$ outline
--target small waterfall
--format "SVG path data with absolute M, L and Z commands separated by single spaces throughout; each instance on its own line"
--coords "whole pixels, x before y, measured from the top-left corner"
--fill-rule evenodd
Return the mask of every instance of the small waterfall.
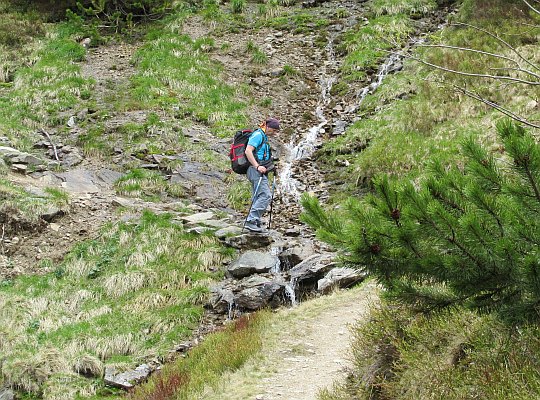
M 402 56 L 398 54 L 391 54 L 383 63 L 379 68 L 374 81 L 360 90 L 357 95 L 357 100 L 356 105 L 346 111 L 349 113 L 356 112 L 359 108 L 363 101 L 368 95 L 373 93 L 382 83 L 384 79 L 390 72 L 395 71 L 398 64 L 401 60 Z
M 330 101 L 330 92 L 336 79 L 335 74 L 330 75 L 328 69 L 328 65 L 336 65 L 333 47 L 333 36 L 327 44 L 326 49 L 329 61 L 325 64 L 319 82 L 321 89 L 321 95 L 316 110 L 316 115 L 319 123 L 308 130 L 307 134 L 295 145 L 293 139 L 289 144 L 288 148 L 293 150 L 288 152 L 285 163 L 282 167 L 279 180 L 282 193 L 287 195 L 283 197 L 286 203 L 288 198 L 292 198 L 295 202 L 299 200 L 300 194 L 298 187 L 298 181 L 292 177 L 292 166 L 295 161 L 311 156 L 315 150 L 317 138 L 322 128 L 329 122 L 325 117 L 324 112 Z
M 286 295 L 289 299 L 290 300 L 293 307 L 298 305 L 296 298 L 295 289 L 296 291 L 296 278 L 292 278 L 290 282 L 285 285 L 285 289 Z

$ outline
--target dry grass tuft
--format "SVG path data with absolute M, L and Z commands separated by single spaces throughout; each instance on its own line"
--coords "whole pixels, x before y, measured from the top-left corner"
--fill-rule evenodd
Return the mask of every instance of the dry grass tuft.
M 129 272 L 127 273 L 122 273 L 114 274 L 105 279 L 103 286 L 108 296 L 115 298 L 121 297 L 127 293 L 136 291 L 150 284 L 149 276 L 142 272 Z

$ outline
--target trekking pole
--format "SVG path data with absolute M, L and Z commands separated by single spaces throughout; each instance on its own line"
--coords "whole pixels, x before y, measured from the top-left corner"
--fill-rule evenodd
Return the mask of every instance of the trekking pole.
M 260 177 L 255 189 L 251 203 L 248 213 L 245 219 L 243 224 L 241 233 L 243 233 L 245 226 L 249 217 L 250 212 L 256 198 L 258 191 L 259 188 L 263 178 L 263 176 L 261 173 L 261 177 Z
M 274 173 L 272 187 L 271 199 L 270 206 L 269 220 L 268 225 L 268 229 L 272 228 L 271 227 L 272 217 L 273 205 L 273 201 L 276 184 L 276 179 L 277 171 L 274 167 Z

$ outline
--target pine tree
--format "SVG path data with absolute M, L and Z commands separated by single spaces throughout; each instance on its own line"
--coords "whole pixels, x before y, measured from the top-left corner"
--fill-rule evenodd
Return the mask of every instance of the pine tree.
M 471 138 L 462 143 L 462 151 L 467 161 L 464 168 L 446 167 L 434 159 L 424 180 L 416 186 L 407 181 L 391 181 L 386 175 L 373 180 L 374 192 L 363 199 L 350 199 L 341 215 L 325 213 L 317 200 L 306 196 L 303 200 L 304 213 L 301 219 L 317 230 L 319 237 L 339 249 L 344 262 L 362 269 L 378 279 L 390 297 L 411 304 L 421 310 L 429 311 L 456 305 L 462 305 L 485 311 L 497 311 L 504 317 L 515 320 L 538 320 L 540 303 L 540 148 L 530 133 L 510 121 L 502 121 L 497 128 L 505 150 L 501 158 L 497 159 Z

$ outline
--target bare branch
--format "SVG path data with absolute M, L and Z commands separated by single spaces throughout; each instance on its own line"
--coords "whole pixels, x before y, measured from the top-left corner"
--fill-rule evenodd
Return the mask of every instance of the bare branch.
M 533 128 L 540 129 L 540 125 L 534 123 L 526 119 L 506 108 L 481 96 L 476 93 L 470 91 L 460 86 L 452 84 L 452 86 L 458 91 L 469 97 L 481 102 L 489 106 L 506 115 L 512 119 L 523 124 Z
M 527 0 L 523 0 L 523 1 L 531 10 L 540 15 L 540 11 L 532 6 Z
M 406 58 L 412 59 L 430 67 L 455 74 L 464 76 L 484 78 L 496 80 L 504 80 L 512 82 L 535 86 L 540 85 L 540 81 L 531 81 L 523 79 L 507 76 L 500 76 L 487 74 L 473 73 L 469 73 L 444 67 L 439 65 L 428 62 L 412 55 L 394 51 L 384 50 L 382 49 L 380 50 L 391 54 L 395 54 L 400 56 Z
M 58 152 L 57 154 L 57 149 L 48 132 L 42 128 L 41 127 L 40 132 L 45 135 L 51 144 L 53 148 L 55 157 L 57 161 L 59 161 Z
M 493 38 L 497 41 L 501 43 L 508 48 L 518 56 L 524 62 L 531 67 L 535 69 L 540 70 L 540 68 L 533 63 L 528 60 L 524 57 L 511 45 L 506 41 L 497 35 L 484 29 L 471 24 L 463 23 L 456 23 L 451 25 L 460 26 L 458 25 L 466 26 L 484 33 Z
M 493 57 L 509 61 L 519 66 L 519 68 L 513 70 L 522 72 L 526 74 L 530 75 L 536 78 L 540 79 L 540 75 L 528 70 L 522 68 L 518 61 L 506 56 L 500 54 L 483 51 L 475 49 L 456 46 L 438 44 L 436 45 L 418 45 L 418 47 L 441 48 L 448 49 L 457 50 L 476 53 Z

